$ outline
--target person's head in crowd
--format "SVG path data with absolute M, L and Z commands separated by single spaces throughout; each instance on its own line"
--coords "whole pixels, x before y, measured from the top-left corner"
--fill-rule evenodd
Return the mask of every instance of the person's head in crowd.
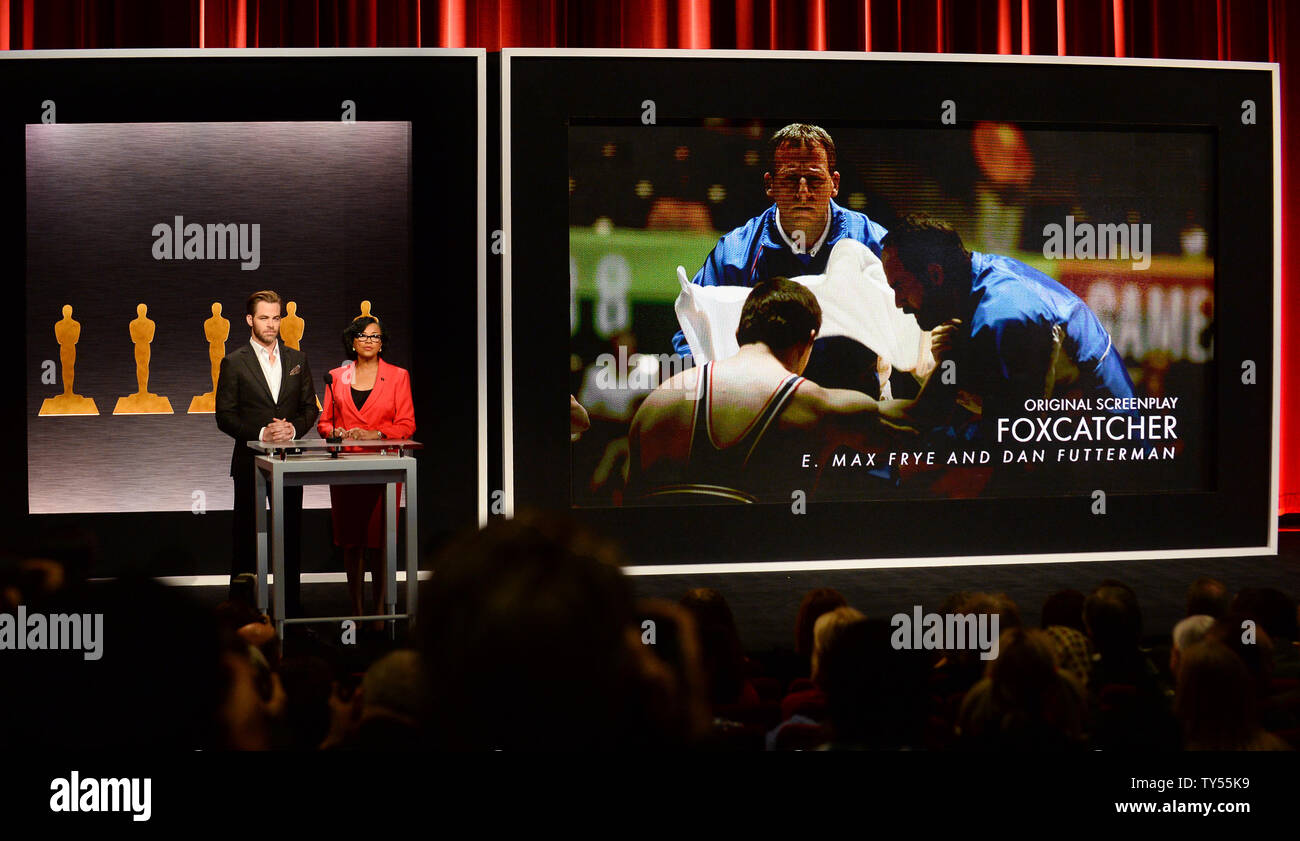
M 263 750 L 271 747 L 270 720 L 268 710 L 267 687 L 274 688 L 263 677 L 256 659 L 256 649 L 239 641 L 232 641 L 222 656 L 222 663 L 226 678 L 226 683 L 219 714 L 222 725 L 224 740 L 218 747 L 233 750 Z
M 1281 591 L 1273 588 L 1247 588 L 1238 592 L 1231 604 L 1231 613 L 1254 619 L 1268 634 L 1276 644 L 1290 644 L 1300 639 L 1297 629 L 1297 602 Z
M 253 668 L 254 686 L 269 716 L 274 717 L 282 715 L 285 698 L 278 674 L 274 672 L 268 659 L 255 645 L 245 643 L 245 652 Z
M 892 629 L 887 621 L 869 619 L 850 622 L 830 637 L 826 649 L 819 658 L 819 684 L 826 696 L 826 720 L 832 748 L 893 749 L 921 746 L 928 714 L 926 684 L 931 664 L 921 651 L 895 650 L 891 643 Z
M 956 591 L 946 596 L 939 606 L 938 611 L 939 615 L 944 616 L 956 614 L 960 613 L 964 604 L 976 594 L 971 591 Z
M 434 747 L 456 749 L 590 749 L 662 745 L 661 735 L 646 725 L 645 678 L 640 668 L 630 588 L 620 569 L 621 557 L 614 545 L 589 533 L 565 517 L 525 512 L 454 541 L 441 552 L 422 600 L 418 628 L 430 688 L 428 730 Z
M 1081 630 L 1063 625 L 1055 624 L 1043 629 L 1053 649 L 1059 669 L 1077 681 L 1080 686 L 1088 686 L 1092 668 L 1092 650 L 1087 637 Z
M 99 554 L 98 539 L 94 533 L 79 527 L 61 525 L 57 527 L 35 528 L 32 533 L 17 535 L 9 550 L 0 561 L 0 607 L 11 610 L 20 603 L 38 603 L 58 592 L 80 586 L 89 576 Z
M 1175 699 L 1175 713 L 1182 727 L 1185 750 L 1240 750 L 1281 748 L 1278 740 L 1265 732 L 1259 724 L 1258 700 L 1249 671 L 1238 655 L 1219 640 L 1209 637 L 1191 645 L 1183 652 Z
M 816 337 L 821 327 L 823 313 L 815 295 L 803 284 L 780 277 L 773 277 L 757 282 L 743 304 L 736 339 L 741 347 L 762 342 L 790 372 L 801 374 L 807 366 Z
M 1263 698 L 1267 694 L 1273 671 L 1273 659 L 1274 643 L 1265 629 L 1252 617 L 1230 611 L 1214 623 L 1206 632 L 1204 638 L 1220 643 L 1236 654 L 1246 668 L 1258 697 Z
M 1084 620 L 1089 637 L 1102 659 L 1126 659 L 1137 655 L 1141 631 L 1141 614 L 1136 596 L 1132 589 L 1118 582 L 1105 581 L 1086 598 L 1084 606 Z
M 986 678 L 971 691 L 969 704 L 963 704 L 962 727 L 964 734 L 1004 748 L 1025 749 L 1047 749 L 1079 745 L 1083 740 L 1085 707 L 1081 686 L 1059 671 L 1052 639 L 1048 633 L 1041 630 L 1014 627 L 1003 632 L 999 642 L 999 656 L 988 663 Z
M 279 648 L 274 628 L 267 616 L 263 615 L 253 621 L 245 624 L 238 628 L 236 632 L 239 638 L 259 651 L 266 659 L 272 669 L 278 668 L 279 658 L 278 654 Z
M 819 588 L 807 592 L 802 598 L 795 621 L 795 652 L 803 660 L 807 660 L 811 657 L 814 639 L 814 625 L 820 616 L 838 607 L 846 606 L 848 603 L 844 596 L 832 588 Z
M 1207 633 L 1215 623 L 1215 619 L 1207 615 L 1192 615 L 1180 620 L 1174 627 L 1172 634 L 1172 640 L 1169 666 L 1171 675 L 1176 679 L 1180 670 L 1182 654 L 1187 648 L 1203 639 Z
M 363 723 L 370 718 L 383 717 L 411 727 L 416 727 L 427 703 L 428 685 L 418 653 L 411 650 L 401 650 L 391 652 L 372 664 L 366 672 L 361 684 L 361 715 Z
M 997 616 L 997 630 L 999 634 L 1009 628 L 1022 626 L 1021 617 L 1017 604 L 1006 593 L 960 592 L 949 596 L 940 606 L 940 615 L 974 616 L 985 615 L 990 625 L 993 616 Z M 970 647 L 944 650 L 936 667 L 940 676 L 941 692 L 948 694 L 956 694 L 966 691 L 983 676 L 987 662 L 979 657 L 980 652 Z
M 956 611 L 961 614 L 976 614 L 999 615 L 999 630 L 1004 631 L 1010 628 L 1017 628 L 1023 625 L 1018 605 L 1010 596 L 1001 592 L 992 593 L 979 592 L 969 594 Z
M 325 703 L 330 718 L 328 732 L 321 743 L 321 749 L 402 752 L 417 750 L 424 746 L 423 734 L 424 716 L 428 708 L 430 684 L 420 653 L 410 650 L 398 650 L 386 654 L 367 669 L 359 687 L 347 698 L 336 681 L 327 694 Z
M 964 602 L 968 600 L 973 594 L 972 591 L 956 591 L 948 594 L 940 604 L 938 610 L 941 615 L 951 614 L 956 612 Z
M 1018 606 L 1010 596 L 1001 592 L 977 592 L 969 594 L 955 611 L 962 615 L 985 615 L 989 617 L 997 616 L 998 620 L 997 628 L 999 635 L 1009 629 L 1022 627 L 1023 623 Z M 979 652 L 969 647 L 958 652 L 961 657 L 978 660 Z M 981 670 L 984 666 L 984 661 L 980 660 Z
M 269 666 L 273 671 L 278 670 L 280 658 L 280 646 L 273 625 L 265 614 L 260 614 L 249 604 L 240 600 L 229 600 L 218 604 L 214 611 L 214 615 L 223 632 L 229 636 L 238 638 L 259 650 L 266 659 Z
M 0 746 L 48 750 L 187 750 L 220 748 L 232 745 L 230 720 L 224 713 L 227 700 L 240 685 L 227 660 L 230 651 L 246 651 L 246 646 L 224 638 L 210 612 L 194 602 L 184 588 L 171 588 L 151 579 L 125 577 L 56 593 L 39 604 L 28 604 L 28 611 L 76 616 L 76 626 L 68 626 L 80 644 L 75 651 L 2 651 L 5 691 L 0 693 Z M 247 688 L 254 694 L 249 667 Z
M 334 672 L 329 663 L 317 656 L 294 656 L 283 659 L 278 673 L 285 698 L 282 719 L 279 723 L 280 736 L 276 745 L 298 750 L 314 750 L 322 743 L 330 727 L 330 698 L 334 683 Z
M 1055 626 L 1062 626 L 1083 632 L 1085 628 L 1083 620 L 1084 594 L 1078 590 L 1068 589 L 1051 594 L 1044 602 L 1041 613 L 1040 628 L 1045 629 Z
M 684 594 L 679 603 L 693 616 L 700 642 L 703 665 L 710 701 L 714 706 L 738 703 L 745 688 L 744 657 L 743 649 L 732 612 L 725 598 L 718 591 L 708 588 L 695 588 Z
M 992 680 L 998 696 L 1004 700 L 1028 703 L 1049 686 L 1057 669 L 1054 649 L 1045 633 L 1030 629 L 1012 628 L 1002 632 L 999 644 L 1000 657 L 987 661 L 986 674 Z
M 863 613 L 846 605 L 831 610 L 817 619 L 814 626 L 814 642 L 810 662 L 811 669 L 810 675 L 814 683 L 819 683 L 822 661 L 835 636 L 849 625 L 867 619 Z
M 636 602 L 636 614 L 641 620 L 640 652 L 652 660 L 646 671 L 660 671 L 659 681 L 668 697 L 666 709 L 680 711 L 680 715 L 668 717 L 664 724 L 666 728 L 677 727 L 681 732 L 680 739 L 690 744 L 707 736 L 711 721 L 710 704 L 699 636 L 693 615 L 681 605 L 660 599 L 647 599 Z
M 1186 616 L 1207 615 L 1217 619 L 1222 617 L 1229 611 L 1230 595 L 1225 585 L 1220 581 L 1211 577 L 1202 577 L 1195 580 L 1188 588 Z
M 222 629 L 233 635 L 237 633 L 240 628 L 259 619 L 259 615 L 255 609 L 246 602 L 239 600 L 227 600 L 218 604 L 214 610 L 214 617 Z

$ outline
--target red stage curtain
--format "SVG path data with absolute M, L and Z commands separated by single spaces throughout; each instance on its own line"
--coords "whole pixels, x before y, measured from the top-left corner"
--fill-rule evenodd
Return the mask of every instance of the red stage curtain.
M 501 48 L 510 46 L 853 50 L 971 53 L 1094 55 L 1280 62 L 1282 69 L 1283 143 L 1300 125 L 1300 85 L 1300 62 L 1287 61 L 1290 26 L 1300 32 L 1300 14 L 1281 0 L 836 0 L 482 0 L 135 0 L 0 0 L 0 49 L 156 47 L 222 47 L 439 46 Z M 1300 514 L 1300 410 L 1290 408 L 1300 391 L 1300 337 L 1300 248 L 1296 247 L 1295 213 L 1287 213 L 1300 199 L 1295 167 L 1283 167 L 1283 364 L 1281 512 Z

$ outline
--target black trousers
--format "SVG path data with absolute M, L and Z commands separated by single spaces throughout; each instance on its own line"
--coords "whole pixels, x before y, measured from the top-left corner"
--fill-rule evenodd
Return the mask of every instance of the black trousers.
M 256 514 L 254 506 L 255 487 L 254 468 L 250 459 L 246 469 L 240 468 L 232 478 L 234 483 L 234 503 L 232 569 L 232 578 L 240 573 L 256 573 Z M 302 616 L 300 594 L 302 500 L 303 496 L 302 487 L 285 487 L 283 492 L 284 504 L 285 596 L 286 614 L 290 616 Z M 268 568 L 270 562 L 268 545 Z

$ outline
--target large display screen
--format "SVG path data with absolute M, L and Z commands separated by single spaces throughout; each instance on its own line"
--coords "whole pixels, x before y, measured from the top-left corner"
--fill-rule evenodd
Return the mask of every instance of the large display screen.
M 100 543 L 97 576 L 113 576 L 138 567 L 193 583 L 230 568 L 235 440 L 218 426 L 213 371 L 251 339 L 245 311 L 252 293 L 272 289 L 281 299 L 280 339 L 306 356 L 302 371 L 283 370 L 288 379 L 309 378 L 323 411 L 330 409 L 323 377 L 344 365 L 343 330 L 364 312 L 380 319 L 384 361 L 408 371 L 421 478 L 415 494 L 421 545 L 487 518 L 489 502 L 487 300 L 487 62 L 483 50 L 195 50 L 17 52 L 0 61 L 0 74 L 15 97 L 0 122 L 0 174 L 12 224 L 3 232 L 10 297 L 23 327 L 17 362 L 24 372 L 1 403 L 16 445 L 0 451 L 0 497 L 26 533 L 85 529 Z M 306 573 L 336 571 L 328 486 L 304 488 L 303 553 Z
M 569 132 L 569 223 L 573 392 L 593 423 L 573 445 L 572 498 L 575 505 L 683 504 L 746 501 L 789 502 L 797 490 L 814 499 L 1073 494 L 1093 490 L 1202 491 L 1214 488 L 1213 440 L 1207 425 L 1214 409 L 1214 134 L 1208 130 L 1074 129 L 986 121 L 942 128 L 834 125 L 714 118 L 695 126 L 571 125 Z M 969 276 L 947 278 L 970 289 L 944 316 L 954 346 L 933 354 L 935 326 L 898 306 L 879 254 L 884 233 L 915 212 L 950 225 L 974 257 Z M 787 275 L 799 278 L 819 301 L 823 320 L 806 365 L 795 372 L 777 364 L 771 347 L 741 349 L 735 336 L 750 288 L 763 279 Z M 822 407 L 824 388 L 851 392 L 849 415 Z M 906 411 L 926 380 L 936 409 L 928 415 Z M 778 411 L 772 402 L 785 378 L 803 374 Z M 881 400 L 901 411 L 871 418 Z
M 504 508 L 557 508 L 620 538 L 645 571 L 695 572 L 1178 557 L 1276 552 L 1279 244 L 1277 78 L 1275 65 L 1007 57 L 698 52 L 603 53 L 508 50 L 503 53 L 505 239 L 503 461 Z

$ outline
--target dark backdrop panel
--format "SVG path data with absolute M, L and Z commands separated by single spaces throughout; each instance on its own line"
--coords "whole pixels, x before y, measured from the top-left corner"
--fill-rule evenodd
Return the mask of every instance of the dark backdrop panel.
M 256 289 L 275 289 L 305 322 L 300 347 L 308 356 L 316 391 L 323 394 L 322 375 L 345 361 L 339 336 L 365 299 L 395 339 L 385 350 L 385 361 L 410 369 L 410 348 L 401 340 L 410 337 L 410 125 L 406 123 L 324 123 L 35 125 L 27 130 L 28 262 L 28 396 L 29 510 L 33 513 L 190 511 L 199 491 L 208 509 L 230 509 L 234 497 L 227 469 L 232 441 L 216 428 L 215 414 L 188 413 L 192 397 L 212 390 L 205 322 L 218 302 L 229 328 L 226 353 L 248 341 L 245 300 Z M 99 416 L 38 415 L 43 400 L 63 390 L 42 384 L 43 361 L 60 357 L 52 325 L 67 303 L 80 324 L 74 390 L 96 401 Z M 173 238 L 177 217 L 188 224 L 241 224 L 248 246 L 257 224 L 256 253 L 251 259 L 184 259 Z M 117 398 L 137 391 L 136 366 L 128 322 L 136 318 L 140 302 L 155 325 L 147 389 L 168 398 L 174 414 L 114 415 Z M 318 485 L 307 490 L 307 507 L 328 507 L 328 489 Z M 152 232 L 159 223 L 167 225 L 163 250 Z
M 12 259 L 0 277 L 13 313 L 27 314 L 26 152 L 28 127 L 39 127 L 46 99 L 56 102 L 58 127 L 103 124 L 296 124 L 299 129 L 340 119 L 344 100 L 355 102 L 357 123 L 409 125 L 408 290 L 404 295 L 383 290 L 405 258 L 385 246 L 331 237 L 380 229 L 405 200 L 348 171 L 375 169 L 369 155 L 344 154 L 337 185 L 319 185 L 336 197 L 324 206 L 295 196 L 296 210 L 276 209 L 277 219 L 261 219 L 263 264 L 256 272 L 233 270 L 239 297 L 214 296 L 206 285 L 233 268 L 228 264 L 158 263 L 143 270 L 174 273 L 197 285 L 192 302 L 162 275 L 138 301 L 135 292 L 106 293 L 114 308 L 100 316 L 89 302 L 73 314 L 102 361 L 79 352 L 76 390 L 99 401 L 100 417 L 81 419 L 109 425 L 77 437 L 78 448 L 110 447 L 126 421 L 147 435 L 152 423 L 173 431 L 192 428 L 211 445 L 172 448 L 164 436 L 135 467 L 149 489 L 181 463 L 200 463 L 219 483 L 206 515 L 190 514 L 190 506 L 157 513 L 27 515 L 28 455 L 25 445 L 0 449 L 3 514 L 18 534 L 83 529 L 100 545 L 96 574 L 109 575 L 137 565 L 156 575 L 220 572 L 229 568 L 229 511 L 217 510 L 233 441 L 216 431 L 212 416 L 185 415 L 191 397 L 204 391 L 207 352 L 202 323 L 218 299 L 231 322 L 230 350 L 241 337 L 243 302 L 249 292 L 274 283 L 253 283 L 240 275 L 285 277 L 282 294 L 299 302 L 306 325 L 304 344 L 316 379 L 342 359 L 338 335 L 360 300 L 368 297 L 380 318 L 409 320 L 409 328 L 395 331 L 394 360 L 411 370 L 417 434 L 428 447 L 421 454 L 420 535 L 426 545 L 478 521 L 477 317 L 479 180 L 477 127 L 480 58 L 431 53 L 416 55 L 330 56 L 179 56 L 12 59 L 0 62 L 3 89 L 14 92 L 0 124 L 0 188 L 11 220 L 0 241 Z M 147 302 L 157 330 L 151 362 L 160 364 L 164 346 L 179 358 L 161 367 L 149 390 L 169 397 L 178 415 L 124 418 L 110 415 L 117 397 L 136 390 L 128 325 L 139 302 Z M 254 165 L 235 179 L 214 177 L 193 200 L 205 195 L 234 215 L 272 202 L 276 178 Z M 38 301 L 33 294 L 30 307 L 41 315 L 25 327 L 20 364 L 58 357 L 52 329 L 64 301 Z M 308 511 L 305 516 L 304 570 L 331 569 L 328 511 Z M 340 227 L 314 249 L 299 246 L 299 263 L 267 244 L 273 228 L 294 232 L 331 227 L 330 213 Z M 19 385 L 0 400 L 0 418 L 11 435 L 27 428 L 27 386 Z M 309 307 L 308 284 L 337 285 L 338 303 L 328 310 Z M 237 150 L 232 142 L 217 156 L 253 162 L 267 149 Z M 317 157 L 311 149 L 288 142 L 284 160 Z M 93 264 L 96 277 L 112 262 L 101 255 Z M 214 219 L 186 211 L 189 221 L 260 221 Z M 27 371 L 21 380 L 39 383 L 39 374 Z M 101 383 L 88 380 L 98 365 Z M 294 162 L 290 172 L 310 169 Z

